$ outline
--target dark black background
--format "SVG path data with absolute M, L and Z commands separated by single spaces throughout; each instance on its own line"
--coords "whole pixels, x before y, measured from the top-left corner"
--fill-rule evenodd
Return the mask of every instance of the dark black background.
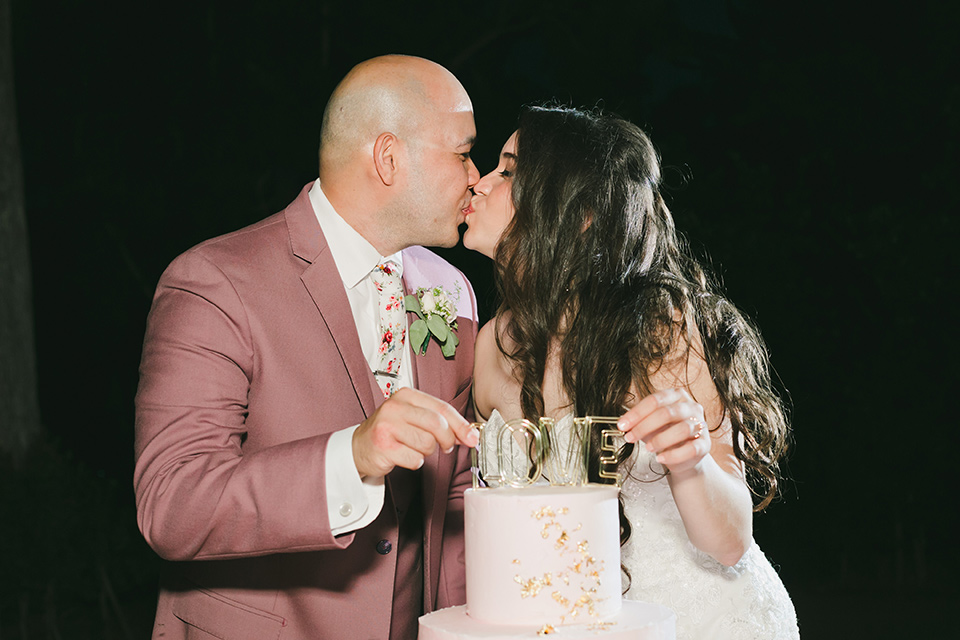
M 144 322 L 156 280 L 172 257 L 202 240 L 240 227 L 280 210 L 315 176 L 320 115 L 329 92 L 353 63 L 392 51 L 425 56 L 450 67 L 473 97 L 480 139 L 474 154 L 482 174 L 489 171 L 524 102 L 556 98 L 582 106 L 601 105 L 643 126 L 662 153 L 669 206 L 694 247 L 711 260 L 732 299 L 759 322 L 793 407 L 795 438 L 781 500 L 755 518 L 756 537 L 793 595 L 805 638 L 899 637 L 909 629 L 937 633 L 957 599 L 956 417 L 953 407 L 956 316 L 950 304 L 956 292 L 958 85 L 956 5 L 931 1 L 769 3 L 731 0 L 621 1 L 354 2 L 150 2 L 13 0 L 14 61 L 33 273 L 41 404 L 47 439 L 25 472 L 5 479 L 0 582 L 0 637 L 15 637 L 24 623 L 30 637 L 140 638 L 149 636 L 159 563 L 136 532 L 132 488 L 132 409 Z M 489 261 L 460 248 L 441 252 L 472 278 L 487 316 L 493 304 Z

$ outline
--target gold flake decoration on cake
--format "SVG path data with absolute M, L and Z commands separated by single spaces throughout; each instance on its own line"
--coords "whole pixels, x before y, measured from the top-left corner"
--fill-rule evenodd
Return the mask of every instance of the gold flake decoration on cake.
M 579 587 L 580 595 L 573 601 L 558 590 L 552 591 L 551 596 L 562 612 L 559 617 L 560 624 L 577 622 L 581 614 L 589 617 L 599 624 L 596 606 L 596 595 L 604 565 L 589 553 L 589 540 L 572 540 L 570 533 L 580 531 L 583 523 L 578 523 L 575 529 L 565 529 L 556 516 L 568 514 L 569 508 L 554 509 L 549 506 L 544 506 L 531 512 L 531 518 L 542 522 L 541 537 L 545 540 L 551 539 L 555 528 L 558 532 L 553 545 L 557 553 L 558 564 L 566 568 L 555 573 L 547 573 L 540 577 L 525 578 L 518 573 L 513 580 L 520 585 L 522 598 L 535 597 L 546 587 L 553 584 L 554 578 L 565 586 Z M 520 560 L 514 560 L 513 564 L 520 564 Z
M 531 516 L 537 520 L 541 520 L 545 517 L 552 517 L 556 515 L 552 508 L 548 506 L 544 506 L 539 509 L 533 511 Z
M 598 621 L 589 625 L 588 629 L 592 631 L 607 631 L 613 627 L 618 623 L 615 621 Z
M 521 598 L 536 597 L 544 586 L 552 586 L 552 574 L 548 572 L 541 577 L 537 577 L 525 580 L 518 573 L 513 580 L 521 586 Z
M 538 630 L 537 635 L 540 636 L 556 633 L 555 629 L 552 625 L 548 624 L 544 624 L 542 628 Z

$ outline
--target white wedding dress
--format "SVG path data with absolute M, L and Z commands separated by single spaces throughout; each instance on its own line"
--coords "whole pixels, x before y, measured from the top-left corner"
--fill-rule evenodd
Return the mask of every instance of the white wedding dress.
M 662 466 L 657 463 L 653 454 L 641 446 L 635 446 L 630 460 L 620 467 L 623 478 L 621 493 L 625 514 L 632 527 L 631 536 L 621 550 L 622 562 L 630 577 L 623 576 L 627 599 L 657 603 L 671 608 L 677 615 L 677 640 L 776 640 L 799 639 L 799 634 L 794 607 L 778 575 L 755 542 L 734 567 L 726 567 L 698 549 L 689 541 Z M 573 416 L 569 414 L 555 422 L 555 440 L 566 443 L 573 424 Z M 495 409 L 487 423 L 492 426 L 504 421 Z

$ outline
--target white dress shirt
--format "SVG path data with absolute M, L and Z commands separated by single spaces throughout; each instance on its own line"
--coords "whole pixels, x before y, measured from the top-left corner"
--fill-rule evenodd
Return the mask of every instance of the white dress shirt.
M 372 270 L 383 260 L 390 260 L 397 264 L 402 275 L 403 266 L 401 252 L 384 257 L 336 212 L 323 192 L 318 178 L 309 192 L 309 198 L 343 283 L 356 325 L 361 348 L 372 372 L 379 366 L 379 321 L 378 292 L 370 277 Z M 384 497 L 384 478 L 360 478 L 353 459 L 352 438 L 358 424 L 333 434 L 329 440 L 326 457 L 326 481 L 329 522 L 334 536 L 363 528 L 374 520 L 382 509 Z M 413 386 L 411 360 L 412 354 L 407 340 L 399 371 L 398 388 Z

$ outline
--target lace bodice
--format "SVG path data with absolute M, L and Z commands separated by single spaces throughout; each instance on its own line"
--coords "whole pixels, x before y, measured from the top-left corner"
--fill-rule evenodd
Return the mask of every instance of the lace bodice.
M 794 607 L 779 577 L 759 547 L 754 542 L 735 567 L 726 567 L 698 549 L 689 541 L 663 468 L 643 446 L 636 446 L 630 458 L 621 468 L 623 479 L 621 494 L 625 514 L 632 527 L 631 537 L 621 550 L 622 562 L 630 577 L 624 576 L 625 598 L 663 604 L 674 610 L 678 617 L 677 640 L 774 640 L 799 638 Z M 566 443 L 574 423 L 572 414 L 554 422 L 555 440 Z M 495 425 L 503 421 L 495 410 L 487 424 Z

